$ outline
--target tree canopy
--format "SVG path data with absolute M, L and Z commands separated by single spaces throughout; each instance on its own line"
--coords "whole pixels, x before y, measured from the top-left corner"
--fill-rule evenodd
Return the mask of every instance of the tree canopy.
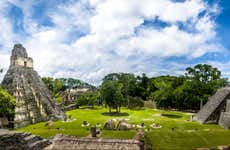
M 99 96 L 99 92 L 95 91 L 89 91 L 85 92 L 76 99 L 76 105 L 79 106 L 90 106 L 92 107 L 96 104 L 98 104 L 98 100 L 100 95 Z
M 101 97 L 105 104 L 109 107 L 109 111 L 111 112 L 111 108 L 116 109 L 117 112 L 120 112 L 120 109 L 123 103 L 124 103 L 124 99 L 122 93 L 122 84 L 117 81 L 104 80 L 102 84 L 100 89 Z
M 217 89 L 226 85 L 227 81 L 226 79 L 222 78 L 221 77 L 221 73 L 218 69 L 206 64 L 198 64 L 197 66 L 191 67 L 186 68 L 186 71 L 184 76 L 177 77 L 169 76 L 159 77 L 151 79 L 153 80 L 152 84 L 157 88 L 157 90 L 152 92 L 151 97 L 157 102 L 158 106 L 162 107 L 167 108 L 171 107 L 179 109 L 194 109 L 198 110 L 201 106 L 207 102 L 208 98 L 209 97 L 215 93 Z
M 217 89 L 226 85 L 227 83 L 227 79 L 221 77 L 221 73 L 218 69 L 211 66 L 207 64 L 198 64 L 193 67 L 186 68 L 184 75 L 178 76 L 158 76 L 149 78 L 144 73 L 140 75 L 135 75 L 131 73 L 111 73 L 105 76 L 102 83 L 99 87 L 99 93 L 95 90 L 100 96 L 96 98 L 92 98 L 94 94 L 89 92 L 85 93 L 76 100 L 76 103 L 81 106 L 83 105 L 104 104 L 109 107 L 110 111 L 112 108 L 118 111 L 122 105 L 123 106 L 131 108 L 132 107 L 142 107 L 144 101 L 150 100 L 154 100 L 158 107 L 165 108 L 187 109 L 198 110 L 201 106 L 205 104 L 210 96 L 214 94 Z M 43 81 L 47 84 L 48 88 L 52 91 L 54 95 L 59 91 L 69 87 L 78 87 L 83 85 L 88 86 L 84 82 L 70 78 L 66 79 L 65 78 L 57 79 L 47 78 L 43 78 Z

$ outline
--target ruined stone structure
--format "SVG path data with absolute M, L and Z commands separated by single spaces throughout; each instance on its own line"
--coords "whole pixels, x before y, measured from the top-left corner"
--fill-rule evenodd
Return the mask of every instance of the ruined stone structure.
M 27 125 L 50 119 L 50 117 L 57 118 L 62 118 L 63 113 L 59 107 L 55 103 L 52 97 L 50 92 L 42 81 L 40 77 L 37 72 L 33 68 L 33 62 L 32 58 L 28 57 L 26 50 L 21 44 L 16 44 L 13 49 L 12 53 L 10 66 L 3 80 L 2 85 L 4 89 L 5 89 L 16 98 L 16 104 L 14 124 L 15 128 L 20 127 Z
M 54 137 L 52 144 L 45 148 L 44 150 L 64 150 L 62 149 L 69 150 L 143 150 L 145 149 L 144 144 L 144 143 L 134 139 L 127 140 L 121 139 L 111 139 L 91 138 L 79 138 L 68 136 L 60 135 L 56 135 L 56 137 Z
M 65 106 L 72 105 L 70 104 L 75 104 L 75 102 L 76 98 L 83 94 L 83 93 L 88 91 L 91 89 L 87 88 L 70 88 L 72 89 L 68 89 L 61 94 L 62 98 L 62 104 Z
M 195 118 L 195 119 L 201 123 L 205 123 L 214 122 L 218 123 L 218 124 L 227 129 L 230 129 L 230 87 L 225 87 L 220 89 L 214 94 L 214 95 L 209 98 L 209 100 L 204 106 L 198 113 Z
M 1 131 L 1 128 L 0 131 L 0 149 L 3 150 L 41 150 L 45 148 L 46 147 L 51 144 L 51 141 L 46 139 L 44 139 L 39 136 L 33 135 L 30 133 L 24 133 L 9 131 Z
M 114 139 L 92 138 L 79 138 L 72 136 L 68 136 L 59 134 L 54 137 L 55 138 L 49 139 L 44 139 L 39 136 L 33 135 L 30 133 L 25 133 L 10 131 L 1 131 L 1 128 L 0 130 L 0 149 L 3 150 L 57 150 L 125 150 L 144 150 L 151 149 L 153 148 L 148 148 L 146 144 L 138 139 Z

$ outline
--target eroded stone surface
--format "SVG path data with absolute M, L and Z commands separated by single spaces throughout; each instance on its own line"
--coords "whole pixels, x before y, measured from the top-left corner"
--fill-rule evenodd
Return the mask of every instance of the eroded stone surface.
M 195 119 L 201 123 L 215 122 L 227 129 L 229 129 L 230 125 L 230 104 L 229 100 L 230 96 L 230 87 L 226 87 L 219 89 L 214 95 L 209 98 L 209 100 L 204 106 L 197 114 L 195 118 Z
M 230 129 L 230 112 L 222 112 L 220 117 L 219 124 L 223 127 L 227 129 Z
M 20 44 L 16 44 L 12 51 L 11 61 L 10 66 L 3 80 L 2 85 L 4 89 L 5 89 L 16 98 L 16 107 L 15 111 L 16 113 L 14 121 L 15 121 L 14 125 L 16 128 L 46 120 L 47 120 L 51 117 L 58 118 L 62 118 L 63 113 L 59 107 L 55 103 L 52 97 L 50 92 L 45 85 L 38 74 L 33 68 L 33 62 L 32 58 L 28 57 L 28 55 L 24 47 Z
M 24 133 L 8 131 L 5 130 L 2 134 L 0 131 L 0 149 L 3 150 L 41 150 L 51 144 L 51 141 L 46 139 L 44 139 L 39 136 L 33 135 L 30 133 Z
M 61 135 L 55 135 L 57 136 L 53 139 L 53 143 L 44 149 L 47 150 L 61 150 L 65 149 L 72 150 L 125 150 L 139 150 L 144 149 L 144 143 L 134 139 L 130 140 L 116 139 L 111 139 L 91 138 L 78 138 L 69 136 Z

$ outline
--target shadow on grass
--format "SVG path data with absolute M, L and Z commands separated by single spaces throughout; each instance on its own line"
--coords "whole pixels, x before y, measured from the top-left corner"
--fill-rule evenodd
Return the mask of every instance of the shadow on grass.
M 183 116 L 172 114 L 162 114 L 162 116 L 170 118 L 181 118 Z
M 84 106 L 77 109 L 84 109 L 82 110 L 86 109 L 87 111 L 87 109 L 94 110 L 98 110 L 102 108 L 88 106 Z
M 129 114 L 125 112 L 119 112 L 121 113 L 115 112 L 103 112 L 102 115 L 107 116 L 129 116 Z
M 138 107 L 140 108 L 137 107 L 135 108 L 126 108 L 128 109 L 136 111 L 141 111 L 146 109 L 143 107 Z

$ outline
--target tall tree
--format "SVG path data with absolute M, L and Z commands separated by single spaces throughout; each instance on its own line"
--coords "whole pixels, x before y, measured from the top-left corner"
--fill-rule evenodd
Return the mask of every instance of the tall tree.
M 120 109 L 124 100 L 122 93 L 122 84 L 117 81 L 104 80 L 102 84 L 100 89 L 101 97 L 106 105 L 109 107 L 109 112 L 111 112 L 111 108 L 116 109 L 117 112 L 120 112 Z
M 77 106 L 89 106 L 93 107 L 97 102 L 98 104 L 97 100 L 99 99 L 99 93 L 96 91 L 92 92 L 94 91 L 88 91 L 86 92 L 85 92 L 76 99 L 76 102 Z
M 188 67 L 185 74 L 188 79 L 186 83 L 185 81 L 184 91 L 187 91 L 187 93 L 191 92 L 194 96 L 193 98 L 189 98 L 190 100 L 191 102 L 192 100 L 195 102 L 200 101 L 200 107 L 207 102 L 209 96 L 210 96 L 215 93 L 216 90 L 221 87 L 225 86 L 227 83 L 227 79 L 223 78 L 221 78 L 221 73 L 218 69 L 206 64 L 197 64 L 196 66 L 192 67 Z M 186 97 L 191 97 L 188 93 Z M 194 108 L 197 109 L 199 109 L 199 107 Z M 184 98 L 187 99 L 189 99 L 188 98 Z
M 162 77 L 155 78 L 153 82 L 154 82 L 154 84 L 157 89 L 150 95 L 151 99 L 155 100 L 158 106 L 166 108 L 171 107 L 173 107 L 173 92 L 174 88 L 173 86 L 175 77 L 165 76 L 160 76 Z

